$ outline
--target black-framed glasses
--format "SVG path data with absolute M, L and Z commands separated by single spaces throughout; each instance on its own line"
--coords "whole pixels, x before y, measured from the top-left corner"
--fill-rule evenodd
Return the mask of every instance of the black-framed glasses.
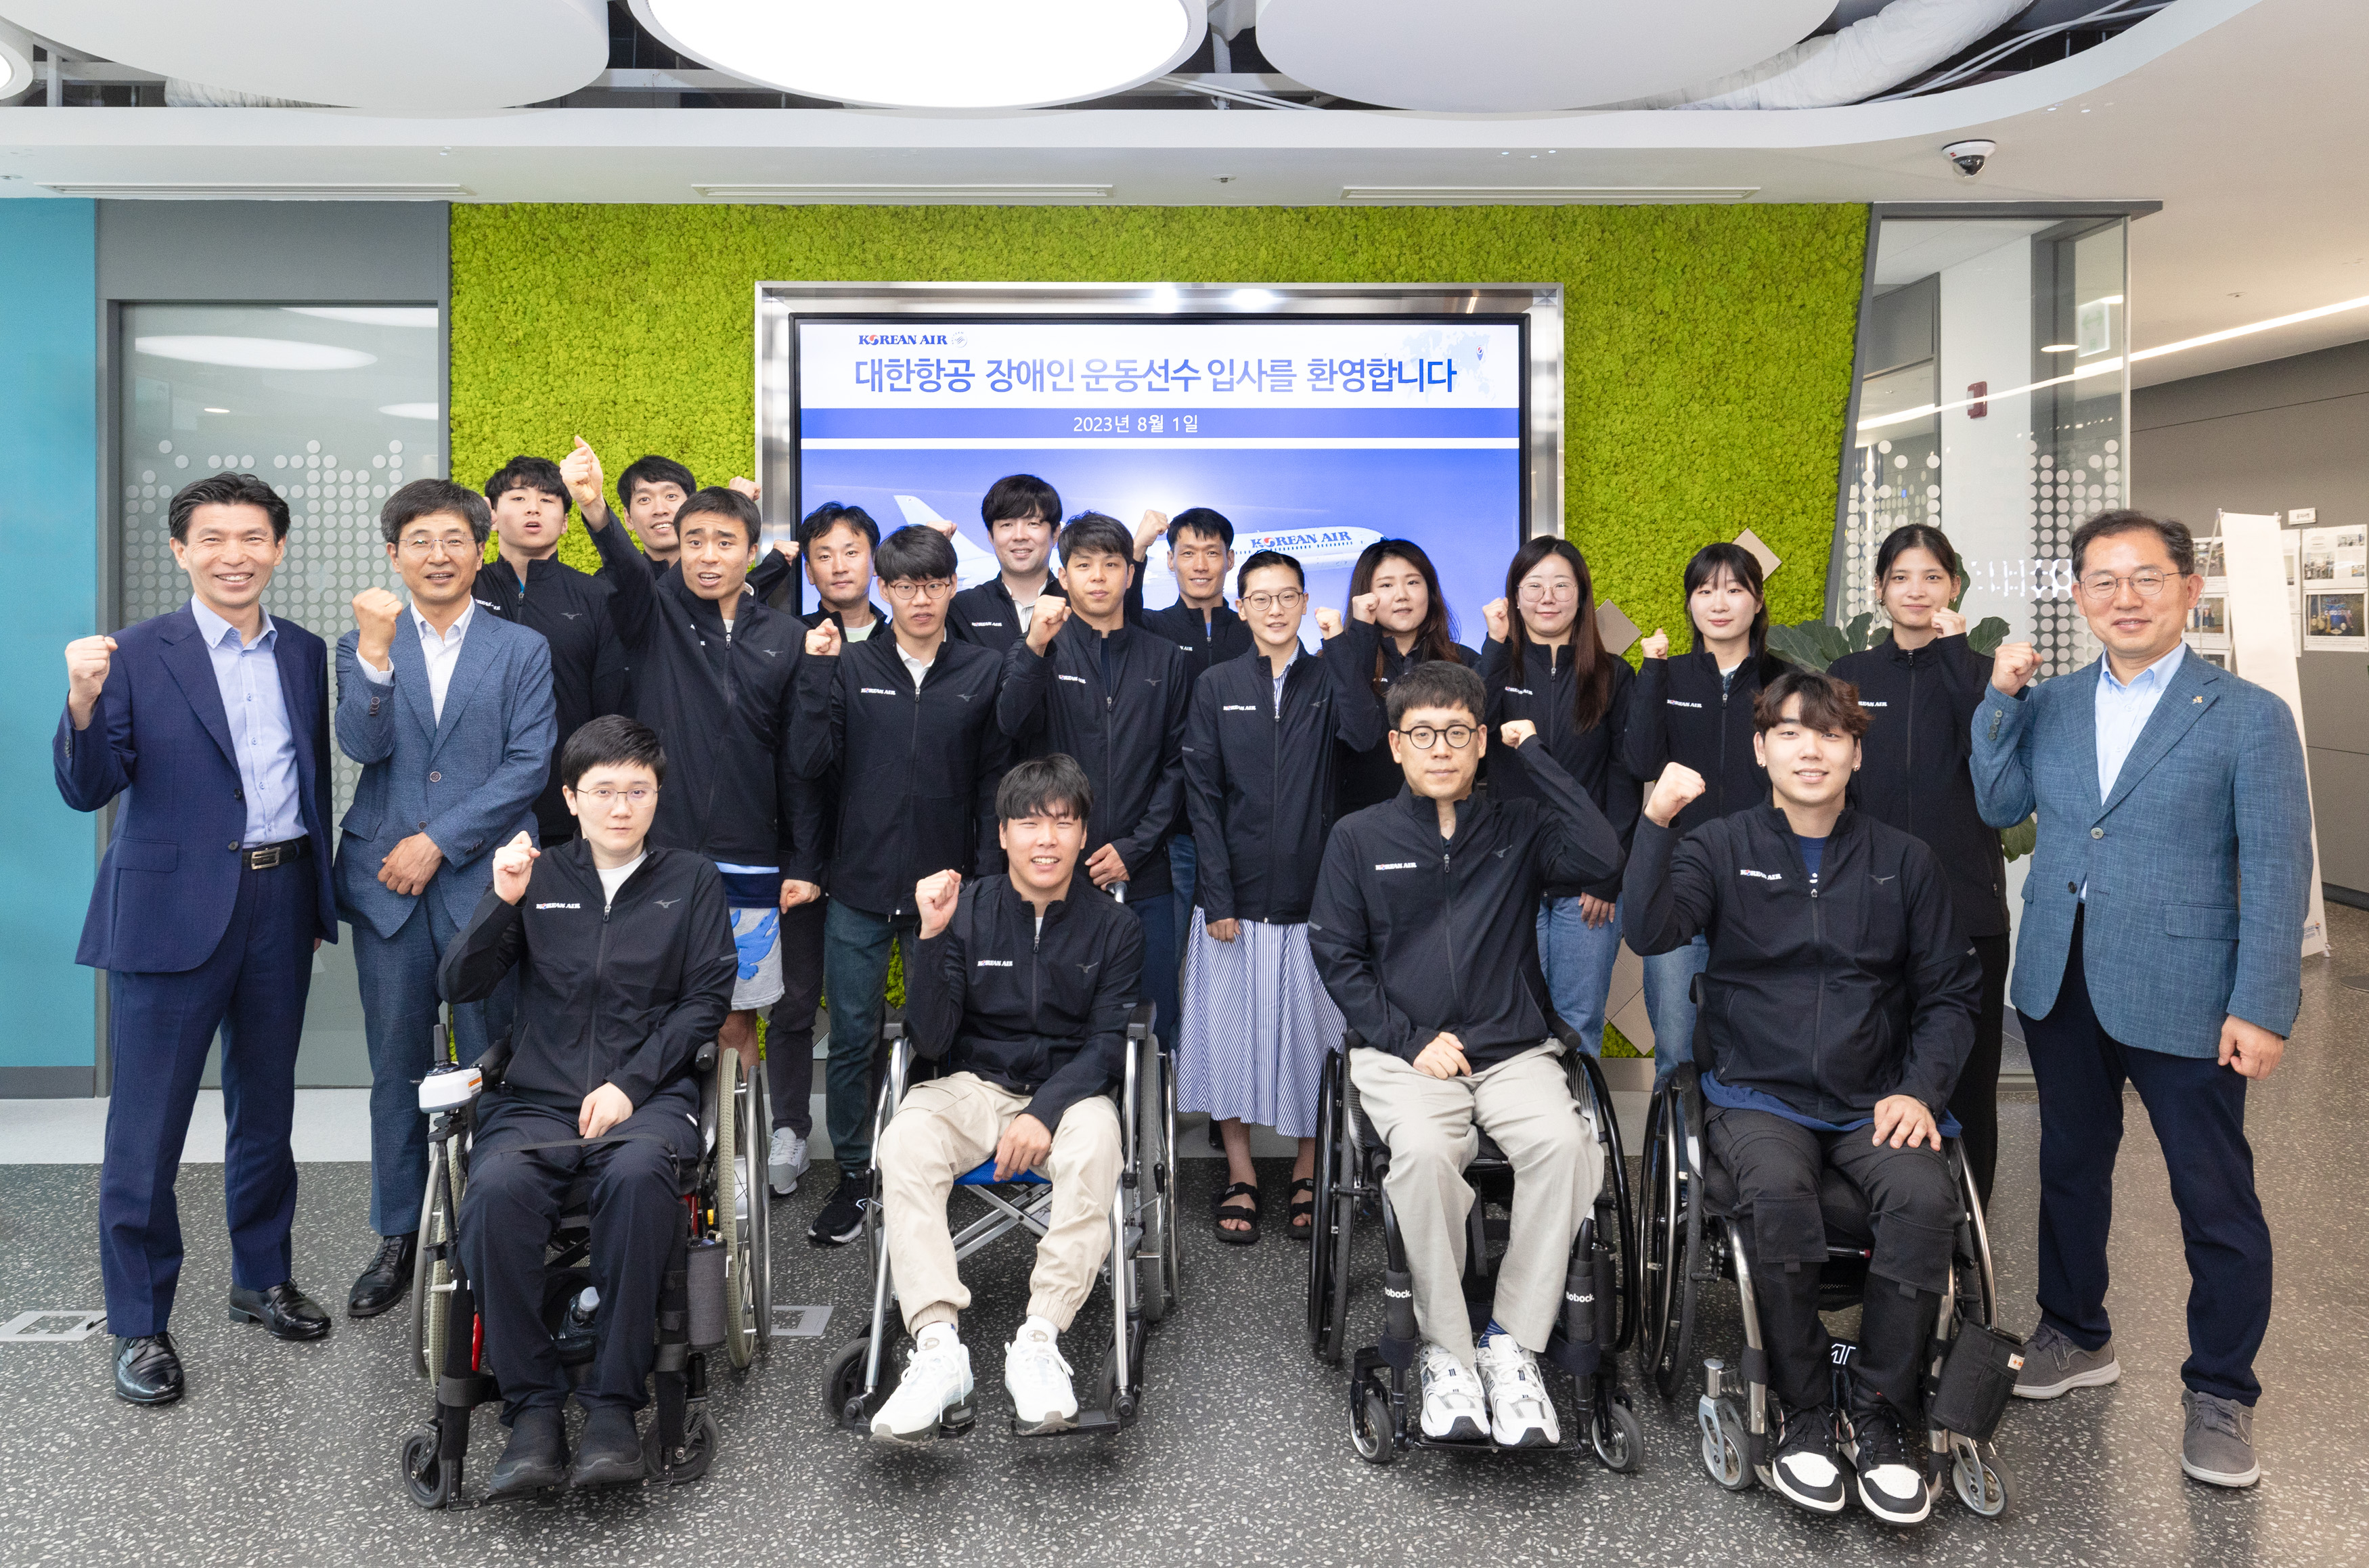
M 2152 600 L 2159 597 L 2167 584 L 2176 579 L 2180 574 L 2165 572 L 2151 568 L 2144 568 L 2134 573 L 2125 575 L 2101 571 L 2084 576 L 2078 583 L 2083 593 L 2091 601 L 2107 601 L 2117 594 L 2122 584 L 2128 581 L 2143 599 Z
M 658 792 L 655 786 L 638 786 L 623 790 L 598 788 L 587 791 L 571 791 L 579 800 L 589 801 L 597 807 L 607 808 L 621 797 L 634 807 L 644 806 L 653 799 Z
M 1458 724 L 1440 728 L 1426 725 L 1421 725 L 1397 731 L 1415 749 L 1425 750 L 1430 750 L 1444 738 L 1451 749 L 1461 750 L 1470 745 L 1478 732 L 1475 726 Z
M 1241 603 L 1246 610 L 1262 613 L 1272 608 L 1288 610 L 1298 607 L 1307 598 L 1303 590 L 1259 591 L 1242 597 Z
M 956 584 L 952 579 L 933 579 L 921 581 L 901 579 L 886 585 L 888 595 L 898 602 L 910 603 L 918 598 L 932 601 L 947 597 L 955 591 Z

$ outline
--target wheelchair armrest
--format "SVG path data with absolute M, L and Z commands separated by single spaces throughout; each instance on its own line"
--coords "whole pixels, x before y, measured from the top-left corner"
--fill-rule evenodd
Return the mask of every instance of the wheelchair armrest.
M 1148 1036 L 1150 1032 L 1153 1012 L 1152 1004 L 1149 1002 L 1139 1002 L 1130 1011 L 1127 1026 L 1127 1038 L 1131 1041 L 1139 1041 Z
M 501 1087 L 506 1074 L 507 1067 L 513 1055 L 513 1041 L 511 1033 L 507 1031 L 489 1042 L 474 1065 L 480 1072 L 485 1088 L 490 1090 Z
M 1362 1037 L 1355 1030 L 1345 1030 L 1340 1048 L 1341 1054 L 1345 1058 L 1351 1051 L 1363 1046 Z
M 694 1066 L 703 1072 L 712 1072 L 717 1060 L 718 1046 L 715 1040 L 711 1039 L 701 1043 L 694 1055 Z

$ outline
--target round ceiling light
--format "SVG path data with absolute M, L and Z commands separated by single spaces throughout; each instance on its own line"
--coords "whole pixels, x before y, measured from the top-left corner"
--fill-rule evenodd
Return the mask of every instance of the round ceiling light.
M 635 16 L 670 48 L 745 79 L 803 96 L 866 106 L 963 109 L 1034 107 L 1087 99 L 1130 88 L 1171 70 L 1198 46 L 1206 27 L 1207 0 L 1035 0 L 1022 7 L 959 0 L 631 0 Z
M 377 356 L 357 349 L 301 340 L 238 336 L 190 335 L 142 336 L 134 339 L 135 352 L 163 359 L 252 370 L 330 371 L 361 368 L 376 362 Z

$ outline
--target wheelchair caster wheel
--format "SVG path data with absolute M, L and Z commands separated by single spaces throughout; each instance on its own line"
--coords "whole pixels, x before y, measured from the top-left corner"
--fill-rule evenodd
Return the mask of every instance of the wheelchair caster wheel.
M 1388 1394 L 1369 1381 L 1353 1396 L 1350 1412 L 1350 1434 L 1358 1458 L 1371 1464 L 1386 1465 L 1394 1461 L 1398 1455 Z
M 686 1413 L 682 1447 L 673 1457 L 661 1454 L 658 1422 L 652 1418 L 642 1442 L 646 1475 L 652 1480 L 664 1480 L 679 1485 L 702 1478 L 714 1457 L 717 1439 L 714 1420 L 704 1406 Z M 670 1470 L 664 1462 L 670 1457 L 672 1461 Z
M 879 1383 L 869 1402 L 863 1398 L 864 1371 L 870 1343 L 867 1336 L 859 1336 L 842 1344 L 831 1356 L 825 1368 L 823 1402 L 826 1417 L 832 1425 L 853 1431 L 868 1431 L 872 1414 L 884 1403 L 899 1381 L 898 1357 L 884 1345 Z
M 1997 1519 L 2006 1514 L 2013 1498 L 2008 1474 L 1997 1461 L 1977 1451 L 1961 1450 L 1955 1455 L 1951 1468 L 1952 1483 L 1960 1500 L 1969 1511 L 1985 1519 Z
M 458 1461 L 448 1478 L 439 1458 L 439 1438 L 434 1427 L 420 1427 L 406 1435 L 400 1446 L 400 1466 L 412 1500 L 422 1508 L 439 1509 L 450 1506 L 458 1495 L 460 1477 Z
M 1596 1456 L 1606 1468 L 1617 1473 L 1633 1473 L 1641 1468 L 1642 1443 L 1641 1422 L 1626 1402 L 1618 1396 L 1608 1396 L 1596 1402 L 1590 1422 L 1589 1436 Z
M 1698 1422 L 1701 1434 L 1700 1454 L 1706 1470 L 1713 1480 L 1728 1491 L 1740 1492 L 1750 1490 L 1756 1481 L 1748 1460 L 1748 1435 L 1742 1416 L 1729 1399 L 1702 1397 L 1699 1402 Z

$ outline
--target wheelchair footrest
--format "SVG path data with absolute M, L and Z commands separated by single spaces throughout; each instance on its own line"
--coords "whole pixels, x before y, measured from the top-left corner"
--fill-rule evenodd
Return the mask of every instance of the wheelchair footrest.
M 456 1375 L 447 1374 L 439 1379 L 437 1389 L 437 1402 L 440 1405 L 467 1411 L 499 1397 L 498 1387 L 492 1376 L 482 1374 Z
M 1073 1424 L 1054 1429 L 1024 1429 L 1015 1416 L 1012 1424 L 1013 1436 L 1027 1438 L 1054 1438 L 1115 1433 L 1132 1424 L 1132 1415 L 1123 1417 L 1107 1411 L 1082 1406 Z

